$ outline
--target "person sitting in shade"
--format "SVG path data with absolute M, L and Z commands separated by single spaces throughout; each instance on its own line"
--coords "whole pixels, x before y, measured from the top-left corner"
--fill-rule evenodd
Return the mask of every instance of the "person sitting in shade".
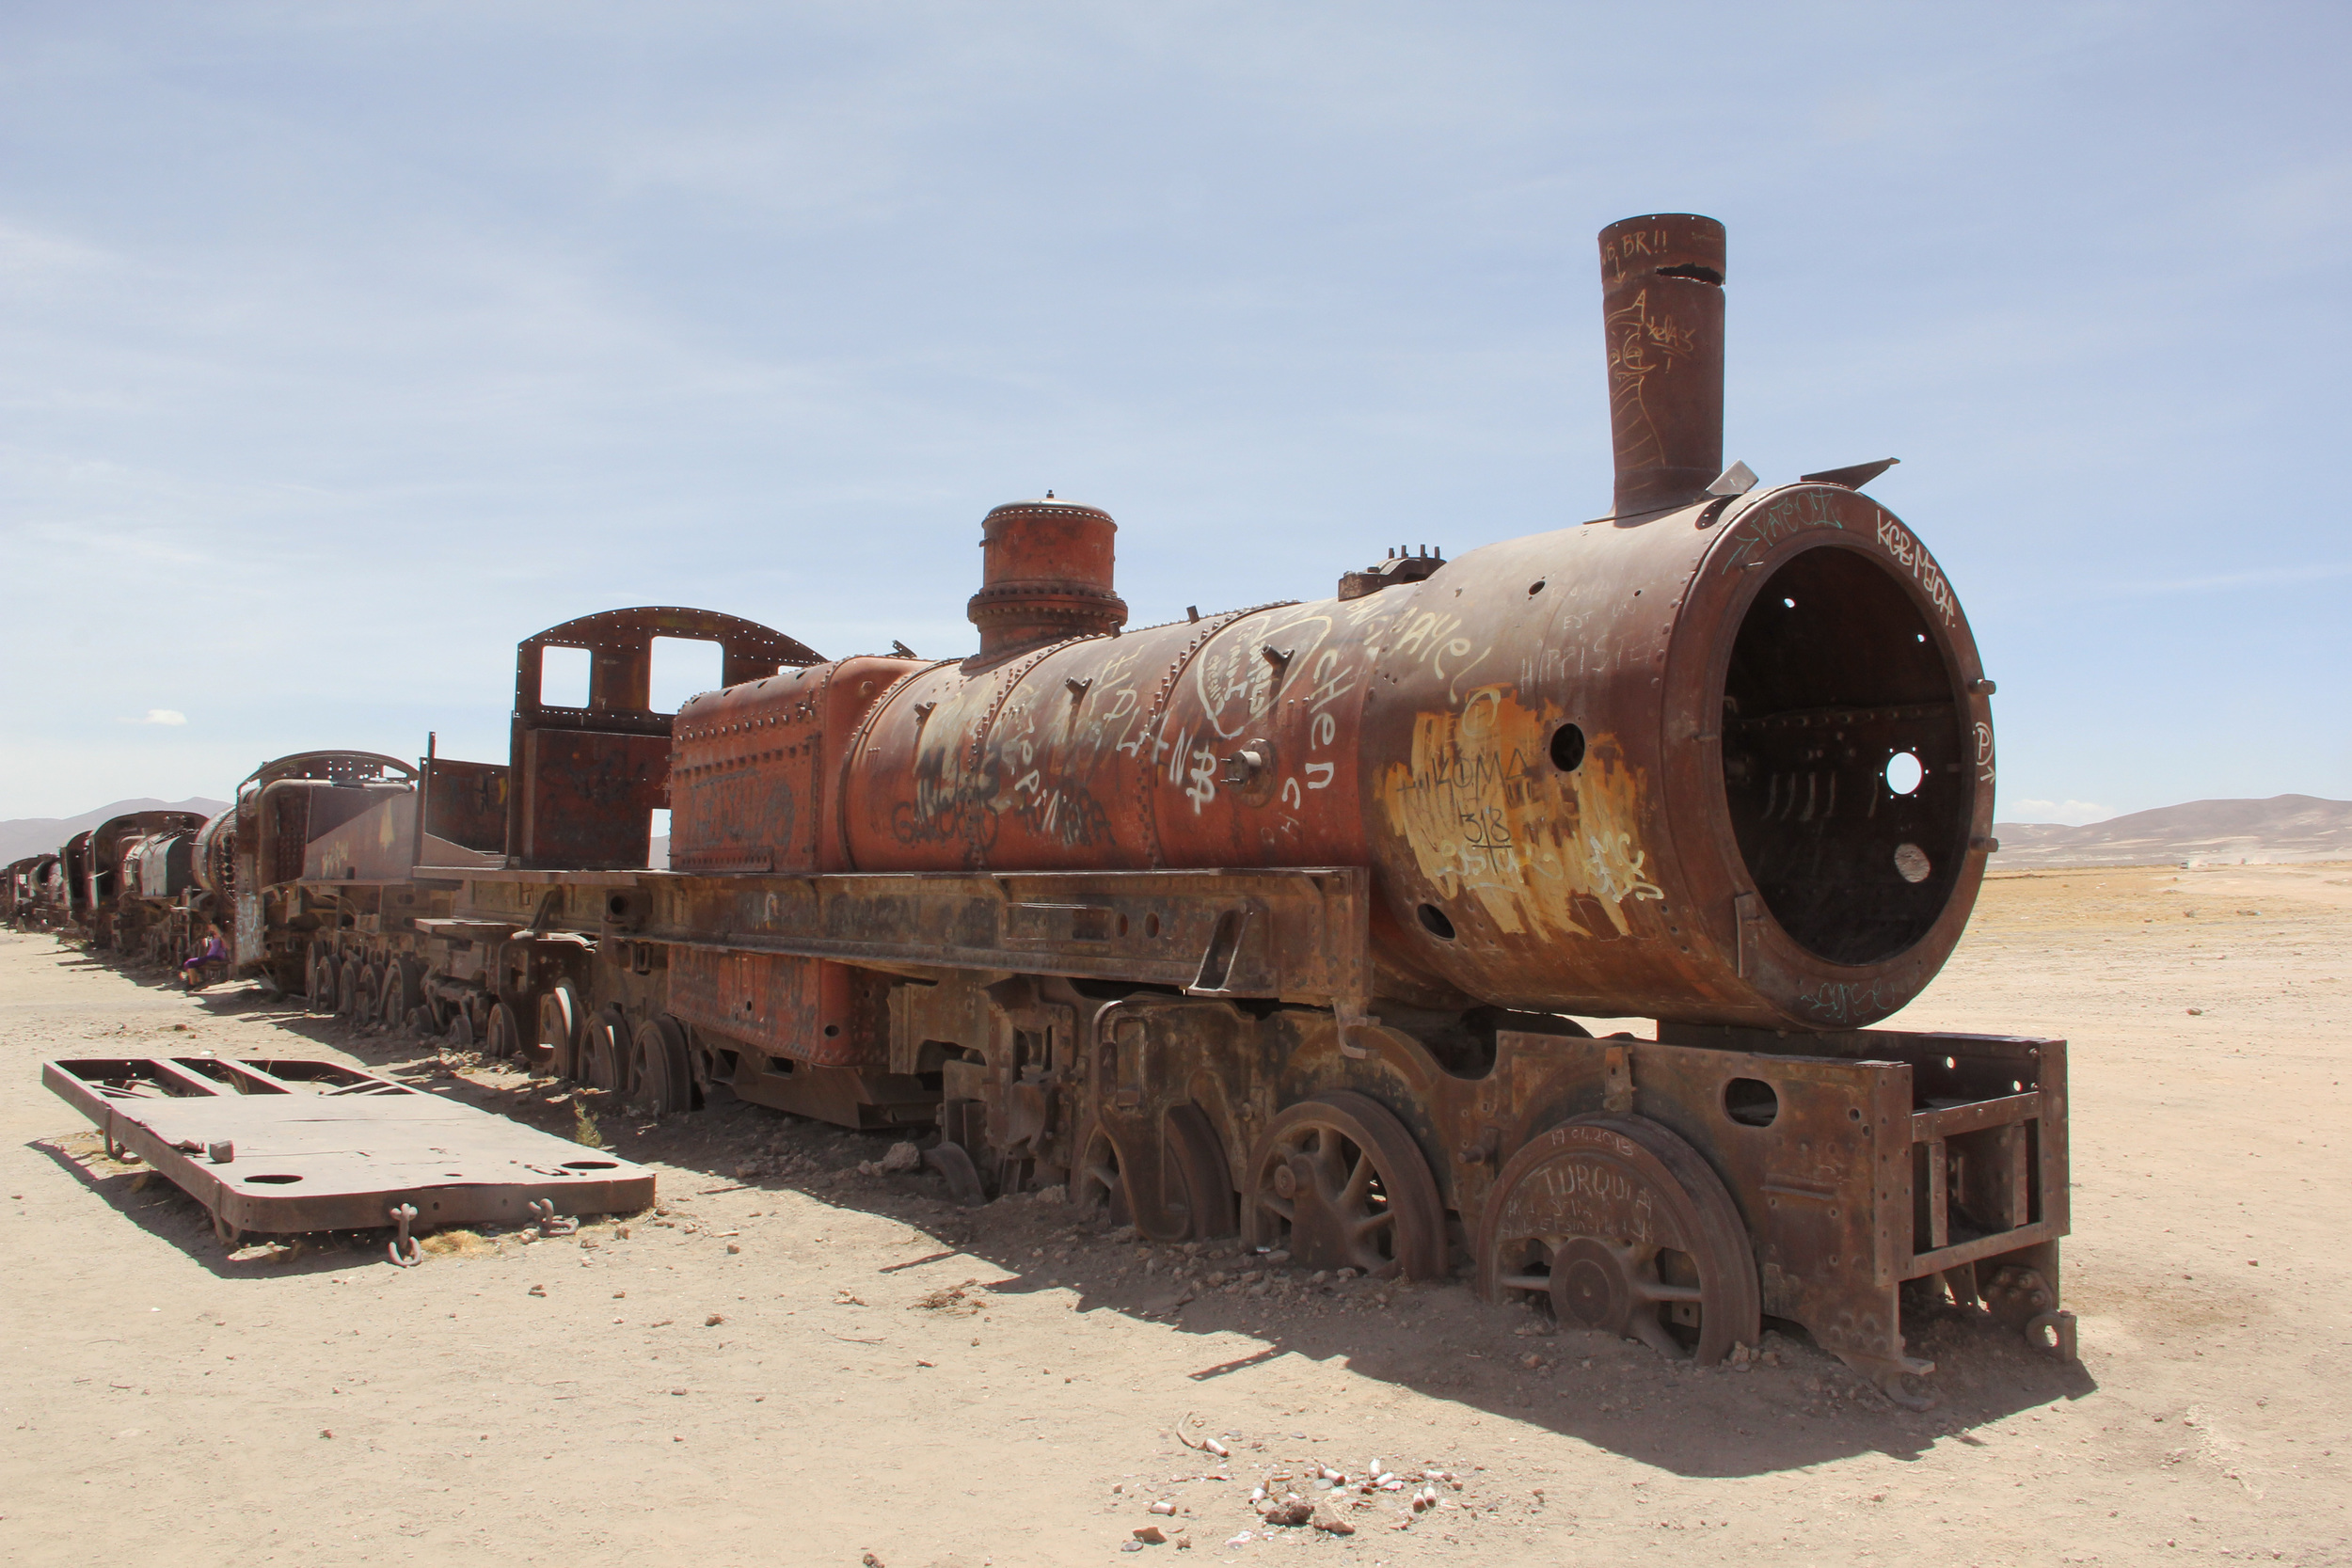
M 186 990 L 191 992 L 203 987 L 205 967 L 215 963 L 226 963 L 229 956 L 225 941 L 216 924 L 208 924 L 203 946 L 196 955 L 183 961 L 182 969 Z

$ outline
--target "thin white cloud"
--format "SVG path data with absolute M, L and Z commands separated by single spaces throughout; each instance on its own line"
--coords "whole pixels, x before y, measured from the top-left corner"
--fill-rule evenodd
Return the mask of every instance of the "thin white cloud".
M 180 727 L 187 725 L 188 720 L 183 712 L 163 708 L 151 708 L 141 718 L 121 718 L 117 721 L 122 723 Z

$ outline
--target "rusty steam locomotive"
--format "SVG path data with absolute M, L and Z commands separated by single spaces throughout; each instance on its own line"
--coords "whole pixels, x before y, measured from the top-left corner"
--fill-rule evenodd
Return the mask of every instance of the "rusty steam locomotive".
M 1486 1291 L 1709 1362 L 1785 1319 L 1905 1400 L 1931 1368 L 1904 1352 L 1905 1285 L 1986 1307 L 2059 1354 L 2073 1348 L 2058 1289 L 2068 1198 L 2065 1047 L 2052 1039 L 1871 1030 L 1931 980 L 1963 932 L 1993 843 L 1991 696 L 1965 618 L 1931 554 L 1864 489 L 1883 463 L 1765 486 L 1721 458 L 1724 230 L 1707 217 L 1629 218 L 1600 234 L 1616 483 L 1610 515 L 1457 556 L 1399 550 L 1340 579 L 1337 594 L 1131 629 L 1114 585 L 1112 517 L 1052 496 L 989 513 L 971 657 L 823 657 L 770 628 L 709 611 L 647 608 L 584 617 L 522 642 L 507 763 L 305 752 L 259 768 L 219 820 L 142 828 L 186 847 L 187 909 L 232 915 L 234 964 L 350 1017 L 442 1032 L 669 1111 L 718 1091 L 853 1127 L 936 1127 L 928 1159 L 965 1196 L 1059 1184 L 1163 1240 L 1239 1233 L 1304 1265 L 1433 1277 L 1466 1267 Z M 647 654 L 656 636 L 719 642 L 725 689 L 653 712 Z M 542 657 L 558 646 L 590 654 L 585 706 L 542 702 Z M 133 931 L 120 844 L 115 898 L 82 917 Z M 672 813 L 669 868 L 647 867 L 651 812 Z M 1657 1027 L 1596 1037 L 1577 1021 L 1636 1018 Z

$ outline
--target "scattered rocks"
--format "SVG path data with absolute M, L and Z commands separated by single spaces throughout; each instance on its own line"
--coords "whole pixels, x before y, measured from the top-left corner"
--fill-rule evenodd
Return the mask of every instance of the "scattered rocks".
M 1295 1528 L 1308 1525 L 1313 1519 L 1316 1510 L 1314 1504 L 1292 1495 L 1280 1500 L 1269 1502 L 1261 1514 L 1266 1524 L 1279 1527 Z
M 1314 1528 L 1335 1535 L 1345 1536 L 1355 1534 L 1355 1526 L 1326 1504 L 1311 1511 L 1311 1523 Z
M 922 1154 L 916 1145 L 909 1141 L 903 1141 L 893 1145 L 880 1164 L 882 1171 L 889 1174 L 904 1174 L 918 1170 L 922 1167 Z
M 1159 1526 L 1147 1524 L 1135 1528 L 1132 1533 L 1135 1540 L 1145 1544 L 1163 1544 L 1168 1538 Z

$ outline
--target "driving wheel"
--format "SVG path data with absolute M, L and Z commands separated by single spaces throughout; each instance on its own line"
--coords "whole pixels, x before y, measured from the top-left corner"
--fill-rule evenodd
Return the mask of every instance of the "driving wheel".
M 385 966 L 378 1018 L 389 1030 L 407 1026 L 411 1015 L 421 1004 L 421 968 L 413 958 L 394 955 Z
M 548 1072 L 558 1079 L 579 1078 L 580 1050 L 589 1012 L 573 981 L 566 979 L 558 982 L 540 998 L 537 1022 L 537 1043 L 549 1052 Z
M 1760 1327 L 1760 1288 L 1747 1232 L 1720 1178 L 1689 1144 L 1655 1122 L 1635 1116 L 1575 1117 L 1540 1134 L 1506 1163 L 1489 1196 L 1478 1240 L 1482 1289 L 1490 1300 L 1519 1293 L 1545 1300 L 1561 1326 L 1610 1332 L 1648 1344 L 1662 1355 L 1714 1365 L 1737 1344 L 1756 1344 Z
M 363 1026 L 379 1022 L 380 998 L 384 988 L 384 972 L 379 964 L 369 962 L 362 966 L 355 987 L 353 1006 L 353 1022 Z
M 1353 1268 L 1367 1275 L 1402 1275 L 1417 1281 L 1441 1278 L 1446 1267 L 1445 1212 L 1426 1163 L 1404 1125 L 1381 1104 L 1358 1092 L 1341 1089 L 1292 1105 L 1276 1116 L 1249 1159 L 1242 1196 L 1244 1236 L 1253 1248 L 1288 1247 L 1294 1266 L 1313 1269 Z
M 1069 1196 L 1080 1212 L 1104 1212 L 1113 1226 L 1133 1223 L 1123 1175 L 1126 1162 L 1122 1148 L 1099 1119 L 1092 1121 L 1079 1141 L 1078 1155 L 1069 1176 Z
M 691 1082 L 685 1030 L 671 1016 L 663 1015 L 640 1025 L 633 1039 L 629 1097 L 644 1103 L 657 1117 L 691 1109 Z
M 314 957 L 310 967 L 307 999 L 308 1010 L 315 1014 L 330 1014 L 334 1009 L 339 982 L 336 960 L 329 955 L 322 953 Z
M 1232 1234 L 1236 1227 L 1235 1196 L 1222 1145 L 1207 1114 L 1198 1105 L 1189 1102 L 1169 1107 L 1163 1119 L 1164 1158 L 1169 1179 L 1163 1192 L 1163 1203 L 1183 1224 L 1183 1239 L 1203 1241 Z
M 503 1060 L 513 1058 L 522 1049 L 522 1034 L 517 1022 L 515 1006 L 504 1001 L 498 1001 L 491 1006 L 485 1044 L 485 1054 L 494 1059 Z
M 593 1089 L 626 1092 L 631 1031 L 617 1007 L 608 1006 L 589 1020 L 582 1049 L 584 1080 Z

